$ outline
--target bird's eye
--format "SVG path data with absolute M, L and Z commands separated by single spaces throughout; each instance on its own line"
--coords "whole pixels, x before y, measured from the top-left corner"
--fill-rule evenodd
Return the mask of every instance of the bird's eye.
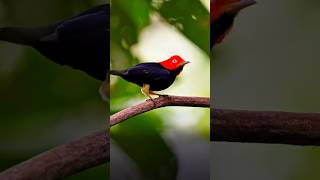
M 177 60 L 175 59 L 171 61 L 173 62 L 171 63 L 177 63 Z

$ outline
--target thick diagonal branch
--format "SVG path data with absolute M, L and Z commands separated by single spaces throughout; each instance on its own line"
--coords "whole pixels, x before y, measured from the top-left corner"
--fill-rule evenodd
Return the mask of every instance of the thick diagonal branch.
M 12 167 L 0 173 L 0 180 L 22 180 L 45 179 L 62 179 L 62 178 L 76 173 L 88 168 L 96 166 L 105 163 L 109 162 L 109 138 L 106 130 L 102 130 L 91 135 L 84 137 L 72 142 L 65 145 L 59 146 L 53 149 L 38 155 L 29 160 Z

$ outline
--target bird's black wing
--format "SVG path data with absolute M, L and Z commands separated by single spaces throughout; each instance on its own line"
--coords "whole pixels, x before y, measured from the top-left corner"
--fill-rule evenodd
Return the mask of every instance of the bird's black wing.
M 109 4 L 102 4 L 87 10 L 73 17 L 74 18 L 81 16 L 95 13 L 108 10 L 109 6 Z
M 88 10 L 80 14 L 62 22 L 58 23 L 54 29 L 54 31 L 41 39 L 40 41 L 45 42 L 53 42 L 62 43 L 60 42 L 67 43 L 69 42 L 74 43 L 103 43 L 108 40 L 106 36 L 109 30 L 109 18 L 107 18 L 109 11 L 109 4 L 104 4 L 106 5 L 101 5 Z
M 130 68 L 129 68 L 125 74 L 125 76 L 129 78 L 128 80 L 135 83 L 140 84 L 147 83 L 145 84 L 151 83 L 156 81 L 160 81 L 169 78 L 170 74 L 170 72 L 164 68 L 158 63 L 142 63 Z
M 109 11 L 109 5 L 108 4 L 96 7 L 95 7 L 60 23 L 59 25 L 55 27 L 54 31 L 41 39 L 39 45 L 34 47 L 37 49 L 48 58 L 62 65 L 68 65 L 74 68 L 79 69 L 100 80 L 104 80 L 106 76 L 108 67 L 109 45 Z

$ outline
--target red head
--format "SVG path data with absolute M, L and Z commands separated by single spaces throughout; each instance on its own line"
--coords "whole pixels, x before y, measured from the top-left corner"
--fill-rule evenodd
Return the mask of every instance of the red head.
M 184 65 L 189 63 L 188 61 L 184 61 L 180 56 L 176 55 L 173 56 L 166 60 L 159 63 L 163 66 L 163 67 L 169 70 L 174 70 L 178 68 L 179 67 L 184 66 Z
M 210 8 L 211 12 L 210 17 L 210 21 L 212 22 L 219 18 L 222 14 L 227 13 L 231 14 L 229 13 L 235 14 L 239 12 L 240 10 L 244 8 L 252 5 L 256 3 L 254 0 L 211 0 Z

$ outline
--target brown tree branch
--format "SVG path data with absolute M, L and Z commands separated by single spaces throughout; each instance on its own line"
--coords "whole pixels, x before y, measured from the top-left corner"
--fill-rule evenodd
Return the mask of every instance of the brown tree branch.
M 302 145 L 320 145 L 320 113 L 296 113 L 278 112 L 256 111 L 226 110 L 216 109 L 211 111 L 211 140 L 216 141 L 241 142 L 272 143 Z M 0 179 L 20 180 L 25 179 L 59 179 L 76 173 L 88 168 L 96 166 L 105 163 L 109 161 L 109 139 L 107 131 L 103 130 L 65 145 L 60 146 L 36 156 L 29 160 L 8 169 L 0 174 Z M 210 107 L 210 99 L 203 97 L 162 96 L 154 100 L 154 102 L 149 100 L 116 113 L 110 117 L 110 122 L 111 126 L 119 123 L 129 118 L 151 110 L 167 106 Z
M 210 107 L 210 98 L 204 97 L 195 97 L 175 96 L 161 96 L 158 98 L 154 99 L 154 101 L 148 100 L 144 102 L 134 106 L 125 109 L 117 113 L 113 114 L 110 118 L 110 126 L 116 125 L 117 124 L 132 117 L 143 113 L 151 110 L 167 106 L 177 106 L 198 107 Z
M 0 173 L 0 179 L 18 180 L 33 179 L 60 179 L 76 173 L 88 168 L 96 166 L 104 163 L 109 162 L 109 139 L 107 131 L 104 130 L 64 145 L 60 146 L 36 156 L 31 159 L 10 168 Z M 119 112 L 110 117 L 110 122 L 114 125 L 124 120 L 147 111 L 166 106 L 188 106 L 209 107 L 210 105 L 209 98 L 193 97 L 166 96 L 155 99 L 155 104 L 151 101 L 147 101 Z
M 296 145 L 320 145 L 320 113 L 296 113 L 282 112 L 260 111 L 247 111 L 235 110 L 211 109 L 211 121 L 210 125 L 211 129 L 210 140 L 215 141 L 242 142 L 263 143 L 289 144 Z M 155 99 L 155 104 L 149 100 L 140 104 L 133 106 L 116 113 L 110 117 L 110 122 L 111 126 L 115 125 L 129 118 L 157 108 L 168 106 L 181 106 L 204 107 L 210 107 L 210 99 L 201 97 L 166 96 Z
M 109 162 L 109 138 L 106 130 L 102 130 L 93 134 L 79 139 L 67 144 L 60 146 L 36 156 L 31 159 L 21 163 L 6 170 L 0 173 L 0 180 L 18 180 L 59 179 L 76 173 L 88 168 L 103 164 Z
M 216 141 L 241 142 L 266 143 L 301 145 L 320 145 L 320 113 L 299 113 L 279 112 L 257 111 L 224 110 L 220 109 L 211 110 L 211 140 Z

